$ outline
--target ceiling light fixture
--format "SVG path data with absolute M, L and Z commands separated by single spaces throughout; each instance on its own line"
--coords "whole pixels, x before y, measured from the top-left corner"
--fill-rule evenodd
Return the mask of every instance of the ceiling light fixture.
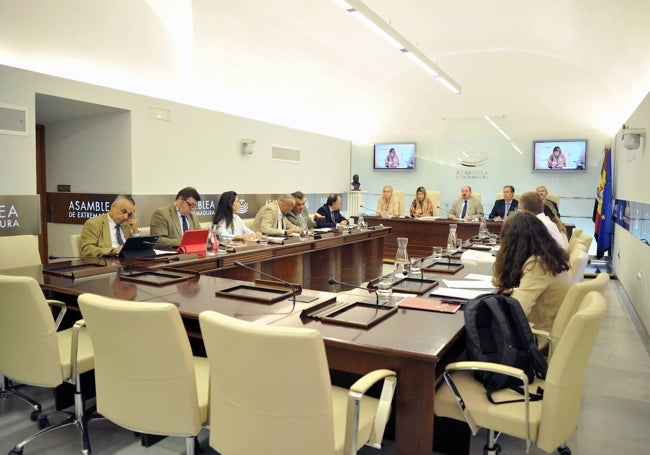
M 494 128 L 510 143 L 511 147 L 521 155 L 523 155 L 523 152 L 518 148 L 507 134 L 488 116 L 484 114 L 483 118 Z
M 461 94 L 461 87 L 447 74 L 415 46 L 399 33 L 389 24 L 368 7 L 361 0 L 333 0 L 337 3 L 353 16 L 380 36 L 392 46 L 403 53 L 417 65 L 423 69 L 449 90 L 456 94 Z

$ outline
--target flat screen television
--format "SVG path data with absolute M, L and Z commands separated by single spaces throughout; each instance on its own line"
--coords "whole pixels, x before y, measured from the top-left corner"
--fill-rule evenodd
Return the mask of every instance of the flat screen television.
M 533 171 L 553 172 L 562 171 L 586 171 L 587 163 L 587 151 L 588 141 L 585 139 L 578 139 L 574 140 L 535 140 L 533 143 Z
M 402 169 L 415 169 L 415 161 L 416 143 L 412 142 L 404 143 L 382 143 L 374 145 L 373 160 L 373 169 Z

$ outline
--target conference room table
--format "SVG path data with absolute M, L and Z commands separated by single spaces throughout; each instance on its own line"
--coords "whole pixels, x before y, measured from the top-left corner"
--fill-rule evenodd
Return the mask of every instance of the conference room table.
M 5 273 L 34 276 L 49 296 L 64 300 L 74 309 L 78 294 L 89 292 L 125 300 L 172 302 L 178 307 L 195 353 L 201 353 L 202 340 L 197 316 L 204 310 L 214 310 L 230 316 L 262 324 L 314 328 L 323 335 L 330 369 L 362 375 L 378 367 L 396 370 L 398 378 L 395 406 L 395 449 L 397 454 L 414 454 L 431 453 L 433 444 L 434 387 L 445 365 L 457 358 L 464 348 L 464 322 L 462 312 L 447 314 L 401 308 L 382 321 L 370 327 L 359 327 L 326 322 L 306 317 L 302 311 L 317 305 L 327 305 L 342 302 L 375 304 L 374 294 L 359 290 L 355 293 L 338 293 L 304 288 L 300 290 L 299 301 L 294 304 L 290 294 L 278 302 L 262 302 L 230 297 L 223 291 L 242 286 L 256 286 L 249 280 L 235 280 L 187 270 L 182 263 L 197 264 L 200 259 L 189 255 L 163 265 L 157 264 L 151 268 L 153 274 L 188 274 L 184 278 L 168 284 L 149 283 L 133 277 L 134 269 L 118 261 L 108 260 L 105 273 L 101 273 L 101 260 L 70 261 L 70 264 L 92 262 L 90 275 L 85 276 L 81 269 L 73 268 L 78 273 L 76 277 L 60 274 L 67 264 L 36 267 L 17 269 Z M 440 287 L 444 278 L 459 278 L 470 272 L 490 273 L 491 268 L 466 265 L 454 275 L 448 274 L 426 273 L 422 276 L 429 281 L 438 280 Z M 308 302 L 300 301 L 304 296 L 315 300 Z M 56 268 L 54 275 L 47 268 Z
M 364 216 L 365 222 L 372 226 L 385 226 L 391 228 L 391 232 L 384 242 L 383 257 L 390 260 L 395 257 L 397 250 L 397 237 L 408 238 L 408 254 L 412 257 L 427 257 L 431 254 L 433 246 L 440 246 L 446 248 L 448 235 L 450 230 L 450 224 L 456 224 L 457 239 L 467 239 L 477 235 L 480 223 L 476 221 L 466 221 L 435 217 L 411 218 L 405 217 L 383 218 L 375 216 Z M 490 233 L 500 234 L 503 221 L 486 220 L 487 227 Z M 568 223 L 563 224 L 567 230 L 567 235 L 570 239 L 575 225 Z

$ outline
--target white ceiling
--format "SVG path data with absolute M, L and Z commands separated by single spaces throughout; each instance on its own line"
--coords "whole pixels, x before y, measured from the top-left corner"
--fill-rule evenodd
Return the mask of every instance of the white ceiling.
M 509 135 L 574 135 L 578 131 L 614 134 L 650 90 L 650 0 L 469 0 L 461 1 L 421 0 L 369 0 L 365 3 L 414 44 L 462 86 L 462 95 L 454 95 L 344 11 L 335 0 L 0 0 L 0 64 L 8 65 L 199 106 L 325 134 L 362 141 L 380 137 L 404 138 L 431 135 L 446 121 L 480 119 L 484 115 L 492 115 Z

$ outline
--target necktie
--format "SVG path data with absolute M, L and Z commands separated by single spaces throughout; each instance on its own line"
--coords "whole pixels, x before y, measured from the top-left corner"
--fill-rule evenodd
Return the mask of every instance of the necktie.
M 115 227 L 116 229 L 116 237 L 118 245 L 123 245 L 124 243 L 124 238 L 123 238 L 120 225 L 116 225 Z
M 503 218 L 505 219 L 508 215 L 508 214 L 510 207 L 511 202 L 506 202 L 505 205 L 505 213 Z
M 336 220 L 334 211 L 331 211 L 331 219 L 334 224 L 336 224 Z
M 183 232 L 187 231 L 189 228 L 186 216 L 182 215 L 181 216 L 182 222 L 182 226 Z
M 466 199 L 463 203 L 463 207 L 461 213 L 461 218 L 465 218 L 465 217 L 467 213 L 467 201 Z

